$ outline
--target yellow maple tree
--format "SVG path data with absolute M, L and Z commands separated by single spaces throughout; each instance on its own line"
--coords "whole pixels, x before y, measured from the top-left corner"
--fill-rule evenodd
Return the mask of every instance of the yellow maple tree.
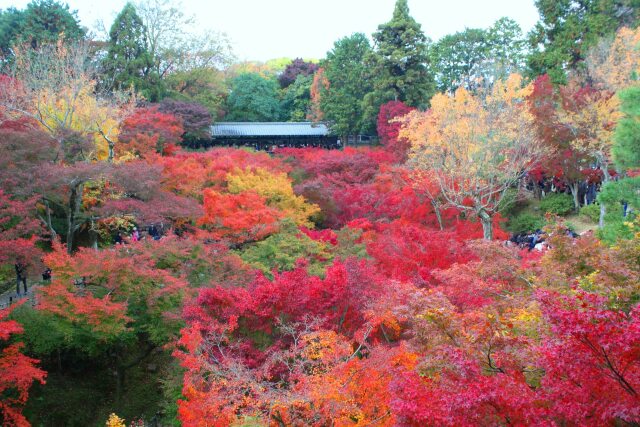
M 413 111 L 403 118 L 400 136 L 411 142 L 410 165 L 418 171 L 428 171 L 437 182 L 443 196 L 449 205 L 462 210 L 473 212 L 482 222 L 485 239 L 492 239 L 492 218 L 498 211 L 507 189 L 517 184 L 543 152 L 533 126 L 533 118 L 523 102 L 531 92 L 531 85 L 524 85 L 521 75 L 513 74 L 503 81 L 498 81 L 489 87 L 473 93 L 461 87 L 453 94 L 437 94 L 431 101 L 431 109 L 425 112 Z
M 564 97 L 565 101 L 563 107 L 559 109 L 558 115 L 561 123 L 570 130 L 573 137 L 571 144 L 575 150 L 593 159 L 597 167 L 603 171 L 605 183 L 611 179 L 608 172 L 611 161 L 611 148 L 613 144 L 613 137 L 616 124 L 622 117 L 619 98 L 607 91 L 589 90 L 580 91 L 578 82 L 572 81 L 563 91 L 577 95 Z
M 290 178 L 284 173 L 274 173 L 262 168 L 241 170 L 237 169 L 227 175 L 227 182 L 228 190 L 235 195 L 247 191 L 253 191 L 266 200 L 268 206 L 277 208 L 295 221 L 297 225 L 312 227 L 311 217 L 319 212 L 320 208 L 314 204 L 307 203 L 303 196 L 295 195 Z
M 640 27 L 633 29 L 624 27 L 620 28 L 613 39 L 604 39 L 597 45 L 589 51 L 586 61 L 588 67 L 589 75 L 597 82 L 601 84 L 607 89 L 615 92 L 626 87 L 636 84 L 640 84 Z
M 15 47 L 14 64 L 8 78 L 11 83 L 5 85 L 0 93 L 0 106 L 11 114 L 25 116 L 37 122 L 63 146 L 69 135 L 74 134 L 93 143 L 88 152 L 82 152 L 84 159 L 112 160 L 121 122 L 134 108 L 136 101 L 135 94 L 117 93 L 100 93 L 89 61 L 90 53 L 88 45 L 84 43 L 66 45 L 60 43 L 56 45 L 43 45 L 34 53 L 30 47 Z

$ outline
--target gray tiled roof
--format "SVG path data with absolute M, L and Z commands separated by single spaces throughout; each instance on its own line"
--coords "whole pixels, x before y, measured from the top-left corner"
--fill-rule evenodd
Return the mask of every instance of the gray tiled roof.
M 213 138 L 222 137 L 250 136 L 327 136 L 329 132 L 327 127 L 324 123 L 301 122 L 219 122 L 213 124 L 211 128 Z

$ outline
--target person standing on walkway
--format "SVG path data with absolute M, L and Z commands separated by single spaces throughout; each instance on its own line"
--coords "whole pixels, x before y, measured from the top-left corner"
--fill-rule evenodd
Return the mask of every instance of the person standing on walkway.
M 16 273 L 16 293 L 20 296 L 20 284 L 22 281 L 24 290 L 25 296 L 27 292 L 27 266 L 22 258 L 18 257 L 14 266 Z

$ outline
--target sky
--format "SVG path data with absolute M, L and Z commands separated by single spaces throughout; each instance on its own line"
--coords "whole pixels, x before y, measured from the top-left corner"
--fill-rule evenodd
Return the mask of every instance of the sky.
M 265 60 L 281 57 L 322 58 L 338 39 L 356 32 L 362 32 L 370 36 L 379 25 L 391 19 L 395 0 L 182 0 L 183 11 L 188 15 L 194 15 L 196 19 L 195 28 L 210 29 L 226 33 L 232 44 L 233 52 L 238 60 Z M 486 28 L 502 16 L 513 18 L 527 32 L 534 26 L 539 16 L 533 0 L 408 0 L 411 15 L 420 23 L 425 34 L 433 40 L 466 28 Z M 66 0 L 71 9 L 77 11 L 82 24 L 92 30 L 98 20 L 102 20 L 108 28 L 127 0 Z M 0 0 L 0 10 L 12 6 L 22 10 L 30 0 Z

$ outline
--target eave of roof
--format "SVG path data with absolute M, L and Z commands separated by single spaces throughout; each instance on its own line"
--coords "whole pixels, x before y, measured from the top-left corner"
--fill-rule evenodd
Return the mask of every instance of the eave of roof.
M 228 137 L 241 137 L 264 136 L 277 137 L 300 136 L 314 136 L 321 137 L 329 135 L 329 130 L 325 123 L 299 122 L 219 122 L 213 124 L 211 128 L 213 138 Z

